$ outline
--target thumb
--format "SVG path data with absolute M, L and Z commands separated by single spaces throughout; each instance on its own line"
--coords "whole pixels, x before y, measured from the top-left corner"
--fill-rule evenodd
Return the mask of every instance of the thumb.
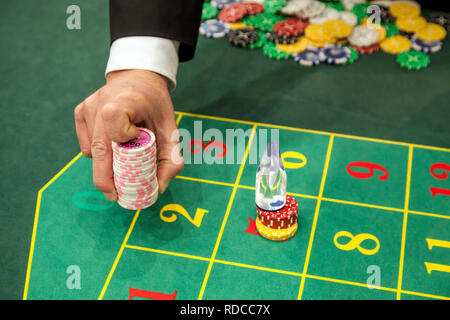
M 101 113 L 104 124 L 105 131 L 110 139 L 115 142 L 125 142 L 130 140 L 136 137 L 139 133 L 137 128 L 132 121 L 135 116 L 133 113 L 132 108 L 127 108 L 123 105 L 125 101 L 119 102 L 110 102 L 106 104 L 102 107 Z

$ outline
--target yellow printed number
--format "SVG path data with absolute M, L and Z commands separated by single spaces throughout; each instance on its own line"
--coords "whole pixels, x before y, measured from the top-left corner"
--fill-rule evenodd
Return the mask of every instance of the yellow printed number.
M 164 213 L 170 211 L 178 213 L 182 215 L 189 221 L 194 225 L 197 227 L 200 227 L 204 214 L 208 212 L 209 211 L 199 208 L 197 208 L 193 220 L 191 217 L 184 207 L 180 205 L 176 204 L 168 204 L 163 207 L 160 212 L 160 219 L 166 222 L 171 223 L 177 220 L 178 216 L 174 213 L 173 213 L 169 216 L 165 216 Z
M 346 231 L 339 231 L 335 236 L 333 240 L 336 247 L 342 250 L 347 251 L 358 249 L 362 254 L 367 255 L 372 255 L 377 253 L 379 249 L 380 245 L 378 238 L 372 235 L 367 233 L 363 233 L 353 236 L 350 232 Z M 367 240 L 371 240 L 375 242 L 376 246 L 372 249 L 367 249 L 361 246 L 362 242 Z M 342 237 L 346 237 L 351 239 L 345 244 L 338 243 L 338 239 Z
M 439 264 L 428 262 L 424 262 L 427 270 L 428 275 L 429 274 L 433 271 L 436 271 L 450 273 L 450 266 L 448 265 Z M 446 241 L 437 239 L 426 238 L 426 241 L 428 245 L 429 250 L 433 250 L 433 247 L 438 247 L 450 249 L 450 241 Z
M 293 151 L 287 151 L 282 154 L 281 157 L 285 168 L 290 169 L 298 169 L 303 167 L 307 164 L 307 160 L 305 156 L 303 154 Z M 301 162 L 294 162 L 286 161 L 287 158 L 301 160 Z

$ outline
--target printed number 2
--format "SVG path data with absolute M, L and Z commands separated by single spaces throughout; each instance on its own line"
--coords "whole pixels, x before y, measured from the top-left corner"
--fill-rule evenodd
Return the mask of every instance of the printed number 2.
M 448 173 L 444 171 L 449 171 L 450 173 L 450 166 L 446 164 L 442 163 L 435 163 L 430 167 L 430 171 L 431 175 L 437 179 L 443 180 L 448 178 Z M 440 188 L 430 187 L 430 190 L 433 198 L 434 197 L 438 194 L 446 195 L 450 195 L 450 190 L 448 189 L 444 189 Z M 442 170 L 442 172 L 440 173 L 436 173 L 437 170 Z
M 191 217 L 184 207 L 180 205 L 176 204 L 168 204 L 162 208 L 160 212 L 160 219 L 166 222 L 171 223 L 177 220 L 178 216 L 174 213 L 173 212 L 171 216 L 164 216 L 164 212 L 171 211 L 173 211 L 182 215 L 189 221 L 197 227 L 199 228 L 202 222 L 202 221 L 204 214 L 208 212 L 209 211 L 199 208 L 197 208 L 193 220 Z

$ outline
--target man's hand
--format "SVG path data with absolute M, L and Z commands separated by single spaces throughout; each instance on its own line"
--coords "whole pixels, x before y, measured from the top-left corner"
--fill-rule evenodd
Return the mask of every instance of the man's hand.
M 108 73 L 106 85 L 101 88 L 76 107 L 74 114 L 77 135 L 82 153 L 87 157 L 93 157 L 93 180 L 95 186 L 111 201 L 117 201 L 117 193 L 115 189 L 113 178 L 111 141 L 118 142 L 125 142 L 134 138 L 139 134 L 135 124 L 141 124 L 155 133 L 158 159 L 157 176 L 159 184 L 159 193 L 163 193 L 172 179 L 183 170 L 183 163 L 181 157 L 173 160 L 173 154 L 179 154 L 179 148 L 177 130 L 173 107 L 164 77 L 154 72 L 142 70 L 127 70 Z

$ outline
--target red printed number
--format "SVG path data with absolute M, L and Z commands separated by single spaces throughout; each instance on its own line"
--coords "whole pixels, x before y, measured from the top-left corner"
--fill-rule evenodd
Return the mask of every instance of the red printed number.
M 139 297 L 148 299 L 159 300 L 175 300 L 176 294 L 177 296 L 177 290 L 176 292 L 175 290 L 173 294 L 165 294 L 138 289 L 133 288 L 129 288 L 129 300 L 131 300 L 135 297 Z
M 435 163 L 430 167 L 430 171 L 431 175 L 437 179 L 443 180 L 448 178 L 448 173 L 444 171 L 449 171 L 450 173 L 450 165 L 443 163 Z M 430 192 L 431 190 L 432 197 L 434 197 L 438 194 L 446 195 L 450 196 L 450 190 L 448 189 L 430 187 Z M 439 171 L 437 170 L 442 171 L 439 173 L 435 171 Z
M 193 146 L 201 146 L 206 152 L 210 152 L 212 148 L 216 147 L 221 149 L 224 151 L 221 153 L 217 153 L 216 156 L 218 158 L 223 158 L 226 154 L 227 152 L 226 145 L 221 142 L 213 140 L 205 144 L 203 141 L 195 140 L 191 140 L 190 145 L 189 145 L 191 153 L 196 153 L 200 152 L 201 149 L 196 147 L 194 149 Z
M 379 176 L 378 179 L 384 181 L 382 180 L 386 180 L 389 176 L 388 172 L 383 166 L 376 164 L 368 162 L 356 161 L 358 162 L 353 162 L 348 165 L 347 168 L 347 172 L 353 177 L 360 179 L 366 179 L 371 178 L 374 174 L 375 170 L 383 172 L 384 174 Z M 362 168 L 370 170 L 367 172 L 361 172 L 355 171 L 352 169 L 356 167 L 357 168 Z

